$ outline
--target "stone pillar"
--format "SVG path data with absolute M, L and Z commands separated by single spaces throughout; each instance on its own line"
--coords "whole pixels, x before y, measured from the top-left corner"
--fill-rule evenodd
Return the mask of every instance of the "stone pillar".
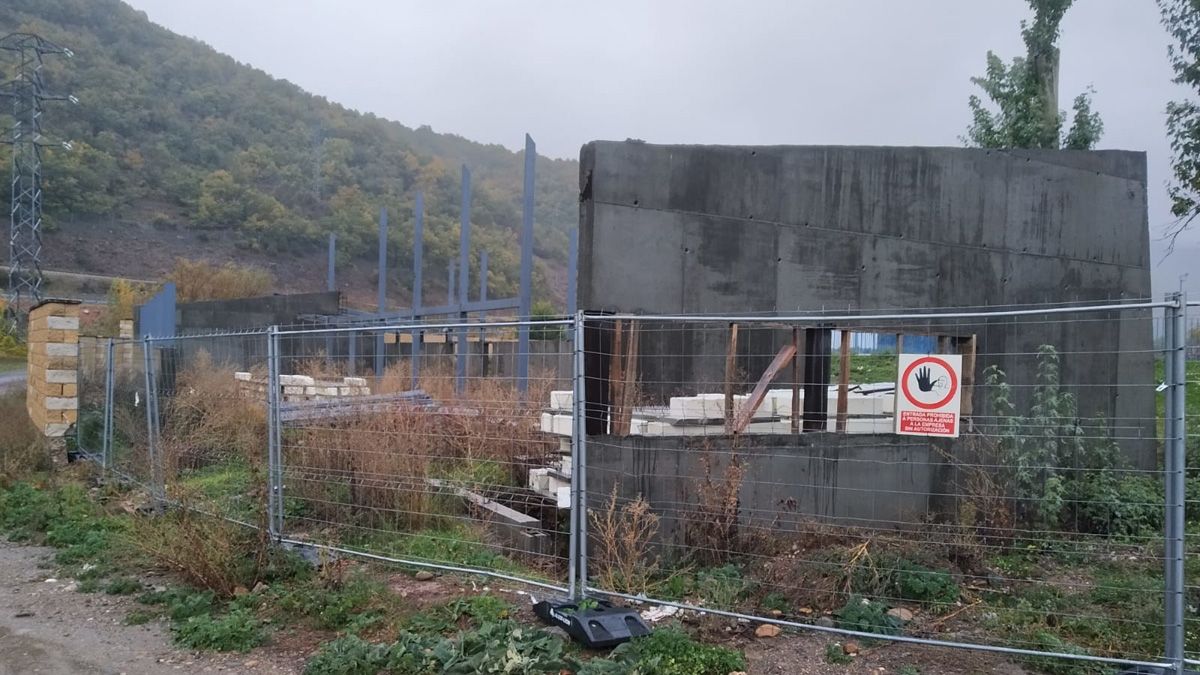
M 77 421 L 78 405 L 79 313 L 79 300 L 46 300 L 33 307 L 29 315 L 27 381 L 27 410 L 35 426 L 47 437 L 63 437 L 70 425 Z

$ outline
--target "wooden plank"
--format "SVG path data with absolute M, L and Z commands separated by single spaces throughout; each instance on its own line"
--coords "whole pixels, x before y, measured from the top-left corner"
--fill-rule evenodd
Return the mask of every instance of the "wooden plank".
M 746 404 L 738 413 L 737 418 L 731 430 L 733 434 L 741 433 L 748 425 L 765 397 L 770 384 L 780 370 L 787 366 L 789 362 L 796 354 L 796 348 L 790 344 L 784 346 L 778 353 L 759 379 Z
M 733 433 L 734 413 L 734 387 L 736 375 L 736 365 L 738 330 L 738 324 L 732 322 L 727 345 L 727 353 L 725 366 L 724 387 L 724 419 L 727 433 Z
M 942 335 L 937 335 L 937 353 L 942 354 L 949 354 L 951 351 L 951 340 L 950 336 Z
M 851 332 L 847 330 L 841 330 L 840 358 L 839 363 L 840 368 L 835 428 L 836 432 L 845 432 L 848 418 L 848 389 L 850 372 L 850 352 Z
M 977 336 L 973 334 L 960 342 L 959 349 L 963 356 L 962 365 L 960 413 L 963 418 L 967 418 L 973 415 L 973 398 L 975 382 L 975 374 L 977 347 Z
M 896 354 L 899 355 L 903 353 L 903 334 L 897 332 L 896 337 Z
M 801 389 L 804 371 L 803 366 L 805 360 L 799 357 L 802 341 L 802 329 L 795 326 L 792 330 L 792 344 L 797 354 L 793 361 L 793 369 L 791 399 L 791 433 L 796 434 L 800 433 L 801 417 Z
M 611 406 L 609 418 L 611 432 L 615 434 L 618 424 L 618 420 L 622 413 L 621 408 L 624 399 L 622 386 L 624 382 L 623 371 L 623 320 L 616 320 L 613 328 L 612 355 L 609 365 L 609 387 Z
M 623 380 L 621 384 L 622 399 L 620 409 L 620 415 L 617 419 L 614 433 L 619 436 L 628 436 L 630 432 L 633 413 L 636 403 L 636 385 L 638 376 L 637 363 L 640 333 L 636 321 L 630 321 L 627 332 L 625 362 L 623 370 Z

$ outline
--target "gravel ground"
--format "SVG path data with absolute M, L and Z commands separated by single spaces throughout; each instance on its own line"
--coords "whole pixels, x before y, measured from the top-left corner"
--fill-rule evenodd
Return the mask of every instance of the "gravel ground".
M 301 672 L 306 654 L 268 647 L 247 655 L 195 654 L 173 648 L 165 624 L 158 621 L 139 626 L 124 626 L 124 617 L 136 603 L 130 598 L 76 592 L 73 580 L 54 578 L 50 569 L 39 566 L 53 554 L 53 549 L 0 543 L 0 674 L 123 674 L 133 675 L 170 672 L 204 673 L 223 672 L 277 674 Z M 278 643 L 288 643 L 287 633 L 277 636 Z

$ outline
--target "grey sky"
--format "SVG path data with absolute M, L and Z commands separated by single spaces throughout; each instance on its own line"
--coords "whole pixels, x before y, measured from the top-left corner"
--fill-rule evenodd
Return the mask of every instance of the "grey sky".
M 968 119 L 966 99 L 975 89 L 968 79 L 982 71 L 989 47 L 1006 59 L 1023 52 L 1018 23 L 1029 14 L 1025 0 L 724 0 L 487 1 L 283 0 L 125 0 L 168 29 L 203 40 L 222 52 L 347 106 L 400 121 L 516 149 L 528 130 L 544 155 L 573 158 L 586 140 L 638 138 L 655 143 L 958 145 Z M 1148 152 L 1151 237 L 1157 240 L 1170 220 L 1165 188 L 1170 166 L 1162 109 L 1177 92 L 1166 57 L 1168 41 L 1153 0 L 1078 0 L 1063 22 L 1061 77 L 1062 108 L 1089 84 L 1095 87 L 1094 106 L 1103 116 L 1106 131 L 1099 147 L 1141 150 Z M 1176 284 L 1179 273 L 1200 254 L 1200 230 L 1187 235 L 1188 248 L 1155 269 L 1158 292 Z

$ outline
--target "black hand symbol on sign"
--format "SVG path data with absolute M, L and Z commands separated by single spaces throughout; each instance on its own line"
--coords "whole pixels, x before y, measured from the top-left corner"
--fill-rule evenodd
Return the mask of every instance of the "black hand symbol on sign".
M 929 392 L 933 390 L 935 382 L 930 376 L 930 371 L 928 367 L 921 367 L 916 374 L 916 379 L 918 387 L 921 392 Z

